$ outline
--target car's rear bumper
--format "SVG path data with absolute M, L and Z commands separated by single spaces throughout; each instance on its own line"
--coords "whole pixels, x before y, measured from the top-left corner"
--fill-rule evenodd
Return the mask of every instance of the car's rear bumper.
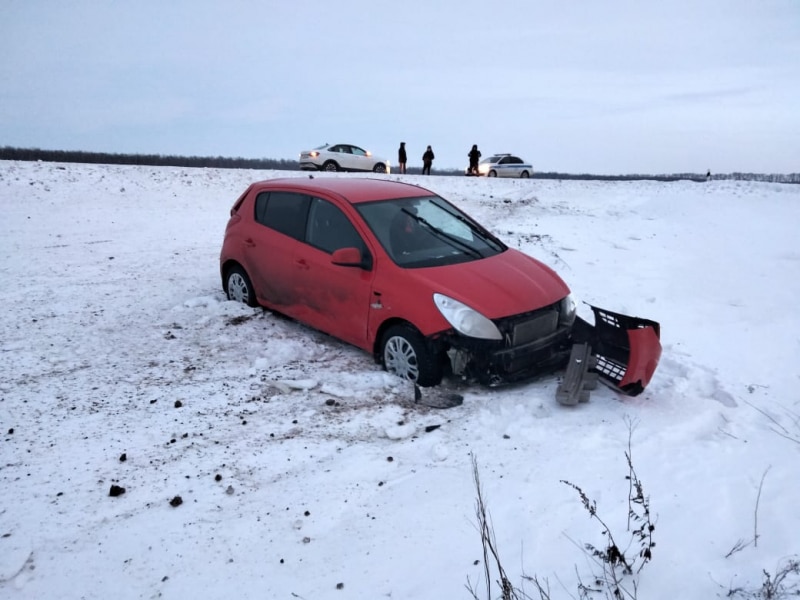
M 302 159 L 299 163 L 299 168 L 302 170 L 306 170 L 317 171 L 321 169 L 321 166 L 309 161 L 302 161 Z

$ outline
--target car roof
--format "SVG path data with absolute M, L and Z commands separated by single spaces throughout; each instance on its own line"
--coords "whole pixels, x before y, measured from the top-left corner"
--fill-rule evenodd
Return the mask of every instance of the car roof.
M 413 197 L 424 195 L 436 195 L 432 192 L 419 186 L 386 179 L 368 178 L 310 177 L 291 177 L 265 180 L 254 183 L 253 188 L 258 192 L 276 189 L 295 191 L 310 194 L 337 194 L 349 202 L 355 204 L 371 201 Z

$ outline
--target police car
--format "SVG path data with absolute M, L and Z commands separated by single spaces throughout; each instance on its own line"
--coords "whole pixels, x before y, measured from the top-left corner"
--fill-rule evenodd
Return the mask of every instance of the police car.
M 480 161 L 478 167 L 478 173 L 472 173 L 467 167 L 466 174 L 493 177 L 508 177 L 529 178 L 533 172 L 533 168 L 531 164 L 527 163 L 519 157 L 511 154 L 495 154 Z

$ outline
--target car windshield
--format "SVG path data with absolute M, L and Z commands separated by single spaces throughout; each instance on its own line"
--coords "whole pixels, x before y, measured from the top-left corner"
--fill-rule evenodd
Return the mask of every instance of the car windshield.
M 356 208 L 388 254 L 397 265 L 408 268 L 435 267 L 478 260 L 504 252 L 508 248 L 498 239 L 454 206 L 438 196 L 418 197 L 356 204 Z

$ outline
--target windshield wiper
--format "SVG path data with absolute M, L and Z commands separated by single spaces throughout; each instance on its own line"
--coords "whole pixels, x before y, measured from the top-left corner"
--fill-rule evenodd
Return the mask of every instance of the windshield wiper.
M 433 225 L 423 218 L 410 211 L 406 208 L 402 208 L 401 211 L 406 214 L 425 227 L 432 233 L 441 239 L 447 242 L 453 247 L 459 249 L 477 258 L 483 258 L 483 255 L 477 250 L 456 236 L 448 233 Z

